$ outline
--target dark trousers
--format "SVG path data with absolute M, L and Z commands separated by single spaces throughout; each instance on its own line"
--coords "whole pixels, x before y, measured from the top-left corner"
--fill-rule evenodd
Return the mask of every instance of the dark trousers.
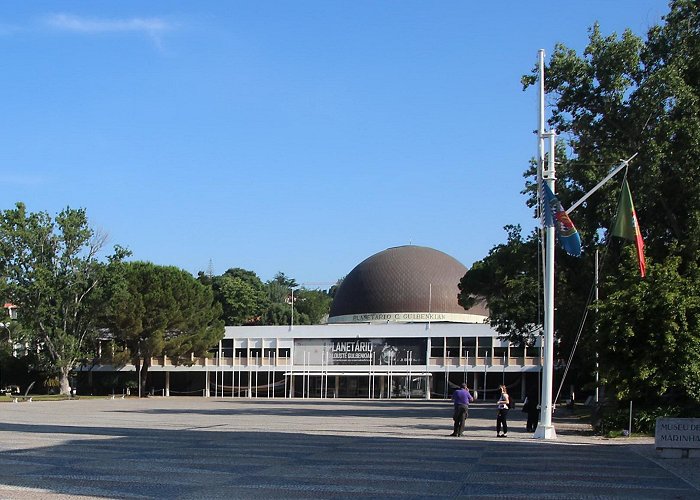
M 533 432 L 537 429 L 539 415 L 539 411 L 530 411 L 529 409 L 528 414 L 526 428 L 528 432 Z
M 496 424 L 497 430 L 497 434 L 500 434 L 502 427 L 504 432 L 502 433 L 507 434 L 508 431 L 507 420 L 508 409 L 499 409 L 498 411 Z
M 463 434 L 465 424 L 465 420 L 468 415 L 468 406 L 464 405 L 456 405 L 454 409 L 453 419 L 454 421 L 454 427 L 453 434 L 459 436 Z

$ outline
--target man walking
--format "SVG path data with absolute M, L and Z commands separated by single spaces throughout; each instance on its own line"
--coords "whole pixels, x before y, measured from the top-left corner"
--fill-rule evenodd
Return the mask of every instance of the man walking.
M 465 420 L 468 416 L 468 406 L 474 399 L 470 393 L 467 384 L 463 383 L 460 388 L 453 393 L 452 400 L 454 404 L 454 414 L 453 412 L 454 428 L 453 433 L 449 436 L 458 437 L 464 436 L 463 435 Z

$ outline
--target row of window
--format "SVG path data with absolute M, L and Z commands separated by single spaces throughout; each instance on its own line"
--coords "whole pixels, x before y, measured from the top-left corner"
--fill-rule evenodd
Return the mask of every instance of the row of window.
M 538 347 L 523 347 L 501 342 L 501 341 L 492 337 L 431 337 L 431 357 L 461 357 L 465 358 L 472 357 L 514 357 L 539 356 L 540 350 Z
M 512 358 L 529 357 L 536 357 L 540 355 L 540 347 L 523 347 L 504 343 L 492 337 L 431 337 L 430 357 L 445 357 L 450 358 L 454 357 L 471 358 L 475 357 L 484 358 L 499 358 L 508 357 Z M 281 358 L 291 357 L 291 348 L 276 348 L 272 347 L 258 348 L 233 348 L 233 340 L 225 339 L 222 342 L 221 356 L 225 357 L 246 358 L 264 358 L 273 359 L 277 356 Z M 215 355 L 219 352 L 218 348 L 214 348 L 209 351 Z

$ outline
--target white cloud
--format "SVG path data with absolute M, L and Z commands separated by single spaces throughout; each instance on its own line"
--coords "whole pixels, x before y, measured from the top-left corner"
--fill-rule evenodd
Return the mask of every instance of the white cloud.
M 34 186 L 44 184 L 48 182 L 48 180 L 45 176 L 36 174 L 16 174 L 11 173 L 7 174 L 3 174 L 0 178 L 0 185 L 17 186 Z
M 88 18 L 67 14 L 55 14 L 47 18 L 47 22 L 51 27 L 62 30 L 91 34 L 98 33 L 121 32 L 140 32 L 149 34 L 160 33 L 174 28 L 171 24 L 161 19 L 155 18 L 108 19 L 100 19 Z
M 165 20 L 158 18 L 143 18 L 113 19 L 90 18 L 69 14 L 62 13 L 52 15 L 45 18 L 46 24 L 52 28 L 63 31 L 85 34 L 124 33 L 135 33 L 144 34 L 153 39 L 156 44 L 160 46 L 160 38 L 162 34 L 175 28 L 175 25 Z

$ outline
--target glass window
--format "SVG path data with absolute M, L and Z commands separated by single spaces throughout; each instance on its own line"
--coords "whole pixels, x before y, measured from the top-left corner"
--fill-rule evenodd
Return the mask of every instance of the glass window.
M 505 358 L 507 354 L 507 348 L 505 347 L 494 347 L 493 350 L 493 357 L 501 360 Z
M 460 354 L 460 337 L 446 337 L 446 357 L 458 357 Z
M 476 350 L 476 337 L 462 337 L 462 356 L 465 357 L 469 356 L 471 357 L 475 356 Z
M 533 347 L 528 346 L 526 349 L 526 356 L 531 357 L 540 357 L 541 353 L 540 352 L 540 348 L 538 347 L 533 346 Z
M 262 349 L 258 348 L 251 348 L 249 351 L 249 356 L 254 359 L 257 357 L 258 359 L 262 357 Z
M 236 348 L 235 351 L 235 357 L 238 358 L 246 358 L 247 356 L 247 349 L 245 348 Z
M 431 357 L 443 357 L 444 353 L 444 341 L 445 341 L 444 337 L 431 337 Z
M 491 357 L 491 350 L 493 341 L 493 337 L 478 337 L 477 341 L 479 345 L 477 345 L 479 356 L 484 356 Z
M 291 357 L 291 349 L 289 348 L 279 348 L 279 357 L 282 358 L 287 358 Z
M 273 358 L 274 360 L 275 354 L 275 349 L 273 348 L 265 348 L 263 351 L 263 355 L 266 359 Z
M 520 346 L 515 345 L 511 345 L 510 348 L 510 357 L 515 358 L 517 358 L 524 357 L 525 353 L 525 348 Z

